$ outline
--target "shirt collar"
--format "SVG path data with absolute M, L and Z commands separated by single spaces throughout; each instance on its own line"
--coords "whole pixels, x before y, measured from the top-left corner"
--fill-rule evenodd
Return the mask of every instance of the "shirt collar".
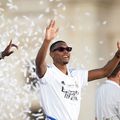
M 61 73 L 65 75 L 67 74 L 62 73 L 62 71 L 60 71 L 53 63 L 52 65 L 56 70 L 61 72 Z M 67 69 L 68 75 L 66 76 L 71 76 L 68 65 L 67 64 Z
M 107 83 L 113 84 L 120 88 L 120 85 L 119 84 L 115 82 L 110 80 L 106 80 L 106 84 Z

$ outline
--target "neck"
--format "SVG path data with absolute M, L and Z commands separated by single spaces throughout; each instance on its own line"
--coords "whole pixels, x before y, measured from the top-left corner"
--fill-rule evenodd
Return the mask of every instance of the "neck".
M 118 84 L 119 86 L 120 84 L 120 80 L 115 78 L 110 78 L 112 79 L 108 79 Z
M 66 64 L 64 65 L 56 64 L 54 63 L 55 66 L 61 71 L 65 74 L 67 75 L 68 73 Z

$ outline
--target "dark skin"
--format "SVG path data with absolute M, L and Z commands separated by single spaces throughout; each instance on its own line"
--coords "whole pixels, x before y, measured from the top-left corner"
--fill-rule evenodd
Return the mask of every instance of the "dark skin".
M 9 56 L 15 51 L 11 50 L 14 46 L 17 50 L 18 48 L 18 46 L 12 43 L 12 39 L 2 53 L 2 58 L 7 57 L 5 56 Z
M 37 55 L 36 59 L 36 63 L 37 73 L 40 78 L 42 78 L 44 75 L 47 69 L 47 65 L 45 60 L 49 46 L 52 40 L 57 36 L 59 29 L 58 29 L 54 20 L 51 20 L 51 21 L 47 28 L 46 27 L 46 31 L 44 41 Z M 88 73 L 88 81 L 90 81 L 103 78 L 107 76 L 112 72 L 119 62 L 120 60 L 120 43 L 117 43 L 117 46 L 118 50 L 114 57 L 103 67 L 102 68 L 90 70 Z M 70 57 L 70 52 L 69 52 L 65 50 L 64 52 L 55 51 L 51 51 L 50 53 L 50 57 L 51 56 L 53 60 L 53 64 L 60 70 L 65 74 L 67 75 L 68 71 L 67 73 L 67 67 L 66 65 L 68 64 Z M 55 48 L 62 47 L 68 47 L 68 45 L 66 43 L 62 42 L 63 43 L 58 43 L 55 47 Z

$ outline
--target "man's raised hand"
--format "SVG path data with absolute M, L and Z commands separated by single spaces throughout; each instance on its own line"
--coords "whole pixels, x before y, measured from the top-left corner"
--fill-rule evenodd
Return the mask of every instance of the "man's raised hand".
M 51 20 L 51 21 L 47 28 L 46 27 L 45 40 L 50 41 L 54 39 L 56 37 L 59 30 L 56 25 L 56 24 L 55 20 Z

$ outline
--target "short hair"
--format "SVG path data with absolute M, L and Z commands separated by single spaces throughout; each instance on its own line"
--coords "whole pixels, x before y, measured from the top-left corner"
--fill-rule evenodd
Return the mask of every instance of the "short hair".
M 64 41 L 61 40 L 57 41 L 51 44 L 50 49 L 50 51 L 54 51 L 53 50 L 58 43 L 67 43 Z
M 115 69 L 114 68 L 113 72 L 106 78 L 115 77 L 120 70 L 120 62 L 119 62 Z

